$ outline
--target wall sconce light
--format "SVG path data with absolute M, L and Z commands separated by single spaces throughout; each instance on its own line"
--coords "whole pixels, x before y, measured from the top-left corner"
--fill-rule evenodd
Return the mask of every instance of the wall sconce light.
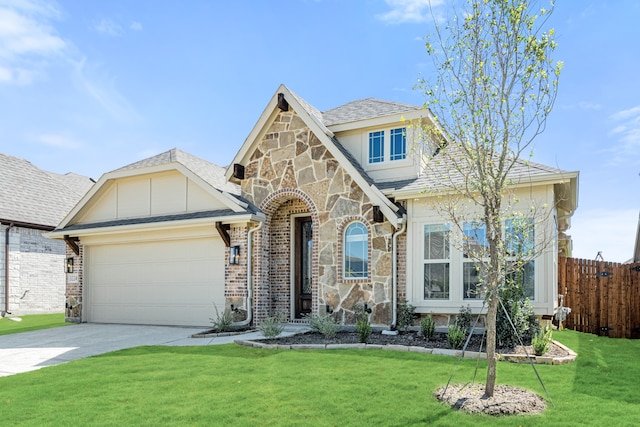
M 66 269 L 65 267 L 66 273 L 73 273 L 74 271 L 74 258 L 72 257 L 68 257 L 66 260 Z
M 229 263 L 232 264 L 239 264 L 240 258 L 240 247 L 238 246 L 230 246 L 229 249 Z

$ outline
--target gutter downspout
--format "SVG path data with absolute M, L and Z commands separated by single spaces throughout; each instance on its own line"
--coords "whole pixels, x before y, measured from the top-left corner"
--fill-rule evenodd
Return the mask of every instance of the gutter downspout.
M 397 320 L 397 237 L 406 231 L 407 221 L 407 217 L 405 213 L 401 219 L 401 228 L 393 234 L 392 239 L 392 320 L 391 329 L 394 330 L 396 326 Z
M 252 320 L 252 305 L 253 291 L 252 262 L 253 234 L 262 228 L 264 222 L 260 221 L 257 227 L 253 228 L 248 231 L 247 238 L 247 316 L 245 320 L 238 322 L 234 323 L 234 326 L 245 326 L 250 324 Z
M 9 292 L 10 288 L 9 273 L 9 235 L 10 229 L 14 226 L 13 223 L 6 224 L 7 228 L 5 230 L 5 291 L 5 306 L 4 315 L 11 314 L 9 311 Z

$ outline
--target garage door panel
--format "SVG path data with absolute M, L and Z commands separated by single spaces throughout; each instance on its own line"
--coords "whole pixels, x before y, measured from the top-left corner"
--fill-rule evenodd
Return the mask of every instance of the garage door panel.
M 209 306 L 212 312 L 214 311 L 213 304 L 219 302 L 219 297 L 224 291 L 223 286 L 182 283 L 178 285 L 170 283 L 159 285 L 146 284 L 142 285 L 110 286 L 100 286 L 95 288 L 92 294 L 96 304 L 111 305 L 135 305 L 139 306 L 158 305 L 166 304 L 170 306 L 175 305 L 187 305 L 204 304 Z M 194 296 L 197 296 L 198 300 L 194 300 Z
M 179 307 L 167 305 L 150 307 L 145 305 L 141 307 L 132 305 L 108 306 L 97 305 L 93 307 L 94 311 L 95 317 L 99 319 L 109 319 L 116 318 L 120 320 L 115 323 L 132 324 L 167 325 L 188 326 L 210 326 L 209 318 L 214 316 L 212 307 L 205 306 L 197 307 L 189 306 Z M 155 319 L 153 322 L 145 323 L 144 319 Z M 207 323 L 202 325 L 202 319 L 207 319 Z M 179 318 L 175 317 L 179 312 Z
M 181 282 L 189 282 L 198 281 L 203 277 L 215 277 L 217 271 L 223 268 L 223 264 L 211 260 L 162 262 L 148 262 L 144 264 L 144 271 L 142 271 L 140 264 L 119 264 L 115 263 L 98 265 L 94 266 L 93 273 L 101 284 L 137 284 L 144 285 L 145 283 L 153 285 L 161 283 L 176 283 L 176 277 Z
M 219 237 L 175 241 L 161 241 L 130 244 L 89 246 L 85 275 L 90 307 L 88 320 L 94 322 L 205 326 L 210 325 L 210 318 L 215 316 L 214 304 L 224 308 L 224 259 L 225 247 Z

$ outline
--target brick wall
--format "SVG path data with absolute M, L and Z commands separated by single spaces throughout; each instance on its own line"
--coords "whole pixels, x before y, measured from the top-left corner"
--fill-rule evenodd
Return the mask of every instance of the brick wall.
M 9 233 L 9 310 L 14 314 L 33 314 L 63 312 L 65 301 L 65 279 L 64 275 L 65 247 L 64 242 L 50 239 L 43 236 L 44 231 L 20 227 L 12 227 Z M 5 306 L 5 267 L 4 240 L 6 225 L 0 228 L 2 239 L 0 247 L 0 299 L 3 311 Z
M 76 255 L 70 247 L 66 246 L 66 258 L 73 258 L 74 262 L 73 273 L 66 273 L 66 283 L 65 306 L 66 318 L 68 322 L 80 322 L 82 317 L 82 308 L 83 300 L 82 296 L 83 286 L 83 258 L 84 248 L 80 241 L 78 242 L 79 250 L 79 255 Z

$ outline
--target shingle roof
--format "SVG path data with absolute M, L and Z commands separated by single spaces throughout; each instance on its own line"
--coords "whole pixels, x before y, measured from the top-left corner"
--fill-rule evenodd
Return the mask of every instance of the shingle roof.
M 0 153 L 0 219 L 47 226 L 56 226 L 92 186 L 93 182 L 90 178 L 70 173 L 63 175 L 45 171 L 38 168 L 26 160 Z
M 381 100 L 373 98 L 367 98 L 360 100 L 356 100 L 321 113 L 322 122 L 327 126 L 380 117 L 395 114 L 399 114 L 412 111 L 421 110 L 420 106 Z
M 153 224 L 165 222 L 196 219 L 207 218 L 225 217 L 246 214 L 242 212 L 237 213 L 230 209 L 224 209 L 222 210 L 215 210 L 166 215 L 147 217 L 129 218 L 114 220 L 90 223 L 75 224 L 64 228 L 64 232 L 91 229 L 130 225 L 149 224 Z
M 139 161 L 115 170 L 116 171 L 128 170 L 154 166 L 172 163 L 179 163 L 204 180 L 216 189 L 227 192 L 231 194 L 240 194 L 240 189 L 238 185 L 226 181 L 224 174 L 225 168 L 175 148 Z
M 416 178 L 395 181 L 376 183 L 379 188 L 386 193 L 394 191 L 399 192 L 409 192 L 432 191 L 447 190 L 462 185 L 467 177 L 450 166 L 445 157 L 439 160 L 437 155 L 427 165 L 422 173 Z M 533 178 L 549 175 L 568 173 L 568 172 L 560 169 L 533 162 L 517 159 L 514 164 L 508 176 L 511 181 L 518 182 L 525 182 Z

